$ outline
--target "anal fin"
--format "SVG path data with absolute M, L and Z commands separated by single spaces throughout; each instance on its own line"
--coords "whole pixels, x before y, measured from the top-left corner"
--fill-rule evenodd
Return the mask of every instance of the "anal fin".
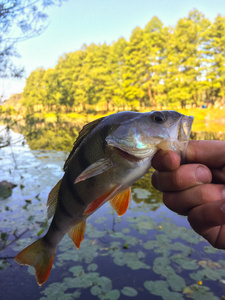
M 72 239 L 77 249 L 79 249 L 80 245 L 84 237 L 85 230 L 86 224 L 86 220 L 84 220 L 74 226 L 71 227 L 68 232 L 69 237 Z
M 111 206 L 115 209 L 118 215 L 118 216 L 122 216 L 126 211 L 129 205 L 131 194 L 131 187 L 129 187 L 129 188 L 122 192 L 117 195 L 110 200 L 110 202 Z
M 84 215 L 90 214 L 92 213 L 105 203 L 108 199 L 109 200 L 120 186 L 118 186 L 111 191 L 107 193 L 106 193 L 100 197 L 90 203 L 86 208 L 84 212 Z

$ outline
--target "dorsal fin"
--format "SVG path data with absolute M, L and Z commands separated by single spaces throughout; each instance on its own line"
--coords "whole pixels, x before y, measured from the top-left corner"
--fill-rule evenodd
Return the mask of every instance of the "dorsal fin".
M 75 142 L 74 141 L 74 146 L 67 159 L 64 165 L 63 170 L 65 171 L 73 157 L 75 153 L 77 148 L 78 148 L 81 143 L 92 130 L 105 118 L 103 117 L 98 119 L 97 119 L 85 125 L 80 132 Z
M 62 179 L 54 186 L 54 187 L 49 194 L 47 202 L 47 216 L 49 220 L 54 214 L 57 206 L 58 196 L 59 190 L 61 185 Z
M 69 237 L 72 239 L 77 249 L 79 249 L 80 244 L 82 241 L 84 237 L 85 230 L 86 224 L 86 220 L 84 220 L 74 226 L 71 227 L 68 232 Z

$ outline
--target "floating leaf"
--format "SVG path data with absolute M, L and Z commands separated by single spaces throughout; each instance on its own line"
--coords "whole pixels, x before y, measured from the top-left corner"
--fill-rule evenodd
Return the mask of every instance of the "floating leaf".
M 191 298 L 195 300 L 218 300 L 223 299 L 217 297 L 211 292 L 210 292 L 209 288 L 204 286 L 193 285 L 191 286 L 192 290 Z
M 90 288 L 92 289 L 90 290 L 92 295 L 97 296 L 101 294 L 101 288 L 98 286 L 94 286 Z
M 128 245 L 130 246 L 134 246 L 138 245 L 139 241 L 136 237 L 132 236 L 125 236 L 124 234 L 123 238 L 124 242 Z
M 126 296 L 130 297 L 134 297 L 138 295 L 138 293 L 134 288 L 125 286 L 121 291 L 121 293 L 125 295 Z
M 176 292 L 183 291 L 186 286 L 185 280 L 180 276 L 176 274 L 171 274 L 167 277 L 167 281 L 170 286 L 172 290 Z
M 152 229 L 156 229 L 156 227 L 154 223 L 152 223 L 145 221 L 141 221 L 143 222 L 138 222 L 138 228 L 141 229 L 151 230 Z
M 176 242 L 172 244 L 171 244 L 170 248 L 171 250 L 175 250 L 181 252 L 182 252 L 183 256 L 189 256 L 193 251 L 192 247 L 190 246 L 188 246 L 180 242 Z
M 86 227 L 86 229 L 85 233 L 88 237 L 93 238 L 100 238 L 104 236 L 106 232 L 103 230 L 101 231 L 97 230 L 97 228 L 93 226 L 93 225 L 89 223 Z
M 205 280 L 219 280 L 221 279 L 221 275 L 218 271 L 214 270 L 211 270 L 211 269 L 207 267 L 202 270 L 196 271 L 198 272 L 192 273 L 191 272 L 190 277 L 196 281 L 196 282 L 200 280 L 202 281 Z
M 107 292 L 111 290 L 112 288 L 112 283 L 111 279 L 105 276 L 101 276 L 97 282 L 97 283 L 101 288 L 103 292 Z
M 176 263 L 180 265 L 183 269 L 188 270 L 195 270 L 199 268 L 199 267 L 196 260 L 191 260 L 190 258 L 182 256 L 181 254 L 176 254 L 172 256 L 172 260 Z
M 83 267 L 81 266 L 74 266 L 70 268 L 69 267 L 69 271 L 73 273 L 74 276 L 79 276 L 83 273 L 84 273 Z
M 120 294 L 119 290 L 115 289 L 113 290 L 112 290 L 106 293 L 104 298 L 102 299 L 107 300 L 115 300 L 119 299 L 120 295 Z
M 98 269 L 98 265 L 94 263 L 90 264 L 87 268 L 88 271 L 96 271 Z
M 47 299 L 58 299 L 59 294 L 60 295 L 64 295 L 64 290 L 65 292 L 66 288 L 62 283 L 58 282 L 54 282 L 54 283 L 48 285 L 41 293 L 48 297 Z M 53 298 L 50 298 L 51 297 Z
M 115 238 L 123 238 L 124 236 L 125 235 L 121 232 L 112 232 L 108 235 L 110 235 L 110 237 Z
M 75 299 L 79 299 L 81 295 L 81 292 L 80 291 L 76 291 L 72 294 L 74 300 Z
M 209 254 L 214 254 L 218 252 L 219 250 L 211 246 L 204 246 L 204 248 L 203 248 L 206 253 Z
M 126 265 L 133 270 L 144 269 L 150 269 L 150 266 L 149 266 L 140 260 L 140 258 L 144 258 L 145 256 L 145 254 L 143 252 L 139 251 L 138 253 L 134 252 L 127 252 L 117 251 L 111 254 L 114 258 L 114 263 L 120 266 L 122 266 Z
M 160 280 L 156 281 L 146 281 L 144 282 L 144 286 L 150 293 L 154 295 L 161 296 L 167 292 L 168 290 L 168 283 L 164 281 Z
M 144 284 L 145 288 L 153 295 L 161 296 L 163 300 L 172 300 L 170 299 L 177 300 L 184 300 L 183 296 L 180 294 L 175 292 L 171 292 L 168 288 L 168 284 L 164 281 L 160 280 L 156 281 L 145 281 Z
M 151 250 L 155 248 L 156 246 L 157 248 L 157 241 L 152 240 L 154 241 L 149 241 L 143 244 L 143 247 L 148 250 Z
M 101 218 L 96 218 L 94 222 L 98 224 L 100 224 L 106 221 L 108 219 L 105 217 L 99 217 Z
M 125 233 L 130 233 L 130 228 L 122 228 L 122 233 L 127 234 Z

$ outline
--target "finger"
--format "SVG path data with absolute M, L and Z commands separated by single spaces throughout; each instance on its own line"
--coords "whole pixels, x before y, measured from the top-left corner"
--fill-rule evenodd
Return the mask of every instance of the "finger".
M 152 176 L 152 185 L 157 189 L 162 192 L 174 191 L 178 191 L 186 189 L 203 183 L 210 183 L 212 179 L 212 175 L 210 171 L 206 166 L 197 164 L 188 164 L 181 166 L 175 170 L 170 172 L 161 172 L 155 171 Z
M 210 202 L 218 201 L 218 199 L 225 198 L 225 186 L 216 184 L 202 184 L 179 192 L 171 193 L 163 193 L 163 201 L 166 206 L 171 210 L 179 214 L 184 215 L 188 215 L 189 211 L 195 207 L 203 205 Z
M 225 141 L 202 141 L 198 140 L 200 141 L 189 141 L 188 146 L 186 154 L 186 159 L 187 163 L 193 163 L 195 162 L 204 164 L 208 166 L 209 167 L 216 168 L 221 167 L 225 165 Z
M 155 169 L 160 171 L 165 170 L 174 170 L 179 167 L 180 163 L 180 156 L 175 152 L 171 151 L 167 151 L 159 150 L 155 155 L 152 160 L 152 165 Z
M 212 202 L 196 207 L 192 210 L 190 212 L 188 216 L 188 220 L 190 224 L 194 230 L 205 238 L 216 248 L 225 249 L 225 241 L 224 237 L 225 233 L 225 199 L 213 202 Z

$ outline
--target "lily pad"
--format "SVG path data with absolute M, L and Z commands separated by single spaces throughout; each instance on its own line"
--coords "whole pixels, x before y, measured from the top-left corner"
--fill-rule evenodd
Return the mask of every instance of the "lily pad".
M 158 281 L 145 281 L 144 283 L 144 287 L 153 295 L 161 296 L 163 300 L 172 300 L 170 299 L 177 300 L 184 300 L 183 296 L 180 294 L 175 292 L 171 292 L 168 288 L 168 283 L 164 281 L 160 280 L 156 280 Z
M 69 267 L 69 271 L 73 273 L 74 276 L 80 276 L 83 272 L 84 274 L 84 270 L 82 266 L 74 266 L 70 268 Z
M 106 217 L 101 217 L 99 218 L 95 218 L 95 221 L 93 221 L 97 224 L 100 224 L 105 222 L 107 219 Z
M 173 291 L 178 292 L 183 291 L 186 286 L 185 280 L 180 276 L 174 273 L 175 274 L 171 274 L 167 277 L 167 281 Z
M 94 263 L 90 264 L 87 268 L 88 271 L 96 271 L 98 269 L 98 265 Z
M 221 275 L 217 270 L 213 270 L 207 267 L 202 270 L 200 270 L 194 273 L 191 273 L 190 276 L 193 279 L 197 282 L 197 281 L 202 280 L 200 281 L 207 280 L 212 280 L 214 281 L 219 280 L 221 279 Z
M 191 260 L 191 259 L 180 254 L 176 254 L 171 257 L 171 258 L 174 262 L 180 265 L 183 269 L 188 270 L 195 270 L 199 268 L 199 265 L 197 264 L 197 260 Z
M 125 295 L 126 296 L 131 297 L 135 297 L 139 294 L 138 293 L 134 288 L 125 286 L 121 291 L 121 293 Z

